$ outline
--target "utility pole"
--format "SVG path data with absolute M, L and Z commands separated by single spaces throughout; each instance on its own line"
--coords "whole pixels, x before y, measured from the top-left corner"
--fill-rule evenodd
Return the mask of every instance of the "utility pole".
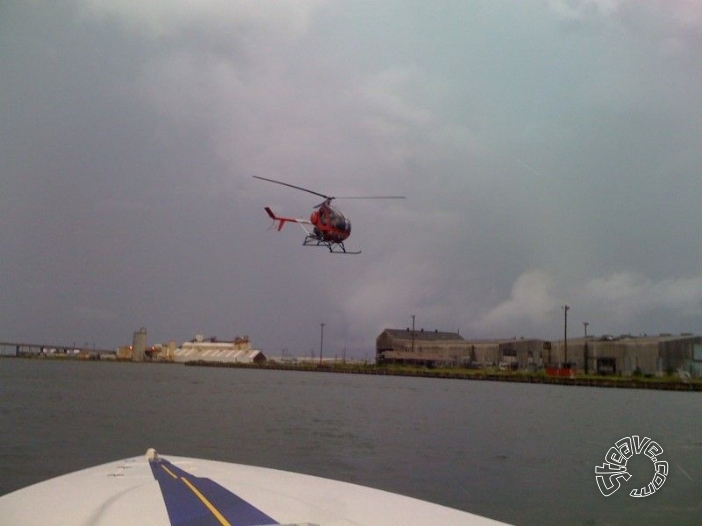
M 568 367 L 568 362 L 567 329 L 567 318 L 568 310 L 571 308 L 566 304 L 564 307 L 564 356 L 565 366 Z
M 322 365 L 323 351 L 323 343 L 324 329 L 325 323 L 321 323 L 321 331 L 320 350 L 320 365 Z

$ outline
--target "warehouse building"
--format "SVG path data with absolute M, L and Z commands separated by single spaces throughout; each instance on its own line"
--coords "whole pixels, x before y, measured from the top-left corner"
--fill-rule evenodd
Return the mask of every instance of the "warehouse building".
M 197 335 L 193 340 L 183 343 L 180 348 L 174 350 L 172 359 L 176 362 L 181 363 L 197 361 L 224 363 L 258 363 L 265 362 L 266 358 L 261 351 L 252 349 L 248 336 L 238 337 L 231 341 L 220 341 L 214 337 L 205 339 L 202 335 Z
M 390 363 L 411 364 L 425 366 L 459 366 L 482 367 L 491 366 L 515 369 L 523 369 L 540 364 L 540 353 L 543 346 L 543 340 L 523 339 L 476 340 L 466 340 L 458 333 L 438 331 L 385 329 L 376 339 L 376 362 L 381 363 Z
M 418 330 L 409 330 L 386 329 L 376 338 L 376 363 L 397 363 L 427 366 L 455 366 L 468 364 L 471 360 L 470 350 L 465 341 L 458 333 Z
M 566 341 L 550 341 L 520 338 L 485 340 L 466 340 L 457 333 L 433 331 L 385 329 L 376 339 L 376 363 L 394 363 L 419 365 L 432 367 L 441 366 L 498 367 L 502 369 L 525 370 L 537 370 L 546 367 L 562 367 L 567 365 L 578 371 L 596 374 L 668 374 L 682 370 L 693 376 L 702 376 L 702 337 L 689 334 L 633 337 L 629 335 L 580 338 Z
M 687 371 L 697 376 L 702 370 L 702 337 L 690 334 L 675 335 L 663 334 L 656 336 L 633 336 L 629 335 L 580 338 L 567 341 L 567 350 L 565 341 L 552 342 L 550 349 L 544 351 L 546 363 L 569 363 L 579 370 L 597 374 L 668 374 L 680 370 Z

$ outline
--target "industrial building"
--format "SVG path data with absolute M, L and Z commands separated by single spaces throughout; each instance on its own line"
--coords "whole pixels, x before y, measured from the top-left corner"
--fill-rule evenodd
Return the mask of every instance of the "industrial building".
M 464 365 L 470 363 L 471 359 L 470 352 L 465 340 L 457 333 L 435 331 L 431 332 L 422 329 L 418 331 L 410 330 L 385 329 L 376 339 L 376 362 L 381 363 L 399 363 L 429 366 L 444 365 Z
M 458 333 L 434 331 L 385 329 L 376 339 L 376 358 L 378 363 L 398 363 L 428 366 L 460 366 L 483 367 L 492 366 L 515 369 L 525 369 L 532 365 L 540 365 L 539 361 L 544 340 L 527 339 L 466 340 Z
M 702 371 L 702 337 L 690 334 L 675 335 L 663 334 L 656 336 L 635 336 L 629 335 L 580 338 L 552 342 L 550 349 L 544 350 L 546 363 L 571 363 L 576 369 L 598 374 L 654 374 L 658 375 L 667 374 L 681 370 L 698 377 Z
M 156 344 L 147 348 L 147 330 L 143 328 L 135 332 L 132 345 L 120 347 L 117 351 L 116 358 L 120 360 L 170 362 L 182 363 L 191 362 L 244 363 L 258 363 L 265 362 L 266 358 L 261 351 L 252 349 L 250 340 L 248 336 L 234 338 L 234 340 L 219 340 L 214 337 L 206 338 L 202 335 L 197 335 L 191 340 L 183 343 L 179 348 L 174 340 L 164 344 Z
M 657 336 L 614 336 L 593 337 L 555 341 L 519 338 L 486 340 L 466 340 L 457 333 L 433 331 L 385 329 L 376 339 L 376 362 L 381 363 L 398 363 L 433 367 L 440 366 L 498 367 L 502 369 L 527 370 L 533 371 L 551 366 L 566 367 L 593 374 L 667 374 L 677 371 L 685 371 L 694 376 L 702 376 L 702 337 L 690 334 L 676 335 L 664 334 Z
M 188 342 L 184 342 L 181 347 L 172 351 L 172 361 L 182 363 L 196 361 L 227 363 L 260 363 L 266 361 L 266 358 L 261 351 L 252 349 L 248 336 L 238 337 L 231 341 L 220 341 L 215 338 L 210 338 L 206 339 L 201 335 L 197 335 L 194 339 Z

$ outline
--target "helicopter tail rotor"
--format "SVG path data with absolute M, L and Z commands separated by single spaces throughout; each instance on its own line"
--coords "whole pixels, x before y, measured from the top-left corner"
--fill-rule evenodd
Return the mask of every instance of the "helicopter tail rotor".
M 278 231 L 282 230 L 283 227 L 286 222 L 295 222 L 297 221 L 291 218 L 287 218 L 276 216 L 270 207 L 265 207 L 265 210 L 269 216 L 273 221 L 272 225 L 269 229 L 275 226 L 278 221 L 277 228 Z

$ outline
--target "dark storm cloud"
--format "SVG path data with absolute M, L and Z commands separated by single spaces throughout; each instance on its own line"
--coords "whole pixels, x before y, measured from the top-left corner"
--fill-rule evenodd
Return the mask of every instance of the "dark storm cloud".
M 595 333 L 698 330 L 700 275 L 699 139 L 702 108 L 696 94 L 702 72 L 696 57 L 702 24 L 699 7 L 690 2 L 565 1 L 444 4 L 329 2 L 236 2 L 212 0 L 186 3 L 76 0 L 45 5 L 18 2 L 2 8 L 0 20 L 0 147 L 3 338 L 89 343 L 110 347 L 129 341 L 133 330 L 146 325 L 152 341 L 189 339 L 196 331 L 225 338 L 246 334 L 267 353 L 307 353 L 318 347 L 320 322 L 331 352 L 366 353 L 383 326 L 405 327 L 414 313 L 423 327 L 456 330 L 471 336 L 558 336 L 565 302 L 576 320 L 589 321 Z M 364 249 L 362 256 L 339 258 L 301 247 L 302 231 L 294 226 L 270 233 L 263 205 L 272 205 L 281 213 L 305 217 L 317 198 L 250 178 L 254 174 L 281 179 L 332 195 L 406 194 L 407 202 L 348 202 L 341 205 L 355 226 L 348 245 Z

